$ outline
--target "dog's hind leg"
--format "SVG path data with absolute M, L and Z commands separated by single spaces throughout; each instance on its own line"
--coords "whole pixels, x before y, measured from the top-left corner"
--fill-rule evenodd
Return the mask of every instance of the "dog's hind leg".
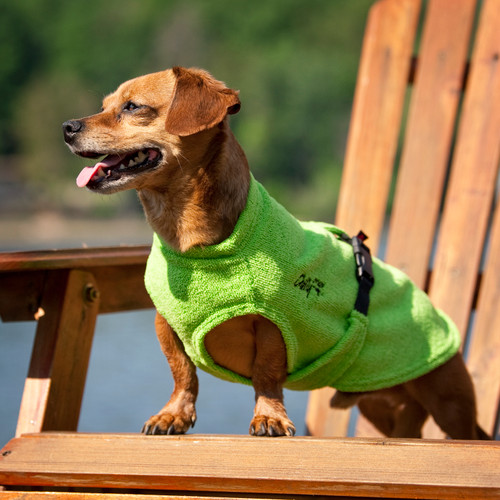
M 403 386 L 394 386 L 396 387 L 371 392 L 357 393 L 350 393 L 337 391 L 330 401 L 330 406 L 337 408 L 348 408 L 357 404 L 361 414 L 380 432 L 389 437 L 395 437 L 416 438 L 421 437 L 421 429 L 428 416 L 428 412 L 407 392 Z
M 250 425 L 250 434 L 258 436 L 294 436 L 296 427 L 288 417 L 284 404 L 282 387 L 287 375 L 287 365 L 286 350 L 281 333 L 275 325 L 263 317 L 258 317 L 255 323 L 256 346 L 255 357 L 252 373 L 252 382 L 255 392 L 256 403 L 253 418 Z
M 390 389 L 361 398 L 358 404 L 361 414 L 371 422 L 377 429 L 388 437 L 403 438 L 420 438 L 422 427 L 428 417 L 428 413 L 419 403 L 400 387 L 394 389 L 394 392 Z
M 457 354 L 451 359 L 428 374 L 406 383 L 405 387 L 411 394 L 432 416 L 441 429 L 450 437 L 454 439 L 492 439 L 478 426 L 476 418 L 476 404 L 474 390 L 471 378 L 466 368 L 461 355 Z

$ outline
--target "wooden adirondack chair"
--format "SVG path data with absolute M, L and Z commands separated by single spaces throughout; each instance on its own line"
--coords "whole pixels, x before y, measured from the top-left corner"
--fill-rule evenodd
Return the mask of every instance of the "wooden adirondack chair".
M 150 499 L 169 496 L 286 498 L 313 495 L 366 498 L 500 498 L 500 444 L 496 442 L 472 442 L 319 437 L 345 435 L 352 417 L 347 413 L 328 410 L 331 390 L 314 391 L 311 396 L 306 422 L 313 437 L 286 439 L 219 436 L 154 436 L 75 433 L 97 313 L 144 308 L 151 305 L 141 283 L 148 251 L 147 247 L 6 254 L 0 256 L 0 312 L 3 322 L 38 318 L 37 332 L 16 435 L 0 453 L 0 500 L 50 498 Z M 351 233 L 363 228 L 370 236 L 371 249 L 378 249 L 385 237 L 386 259 L 410 274 L 457 323 L 464 335 L 468 363 L 477 386 L 480 423 L 498 436 L 498 399 L 500 383 L 500 218 L 497 182 L 500 147 L 500 0 L 483 0 L 478 16 L 476 0 L 429 0 L 423 17 L 421 0 L 378 0 L 371 9 L 364 42 L 336 223 Z M 399 143 L 402 151 L 387 237 L 382 236 Z M 361 420 L 357 425 L 358 435 L 373 433 Z M 420 19 L 425 19 L 421 39 L 417 31 Z M 412 56 L 418 39 L 419 58 Z M 409 101 L 408 120 L 403 119 Z
M 406 272 L 422 288 L 426 289 L 434 303 L 452 317 L 462 333 L 469 367 L 477 390 L 480 422 L 489 433 L 498 435 L 500 375 L 500 210 L 497 203 L 500 136 L 500 3 L 496 0 L 483 2 L 474 39 L 477 1 L 471 0 L 429 0 L 417 58 L 412 58 L 420 13 L 420 1 L 382 1 L 373 5 L 368 22 L 359 72 L 336 221 L 339 226 L 353 233 L 361 228 L 369 235 L 372 249 L 377 250 L 382 239 L 395 162 L 401 143 L 401 160 L 398 168 L 386 239 L 385 260 Z M 351 418 L 347 412 L 328 409 L 328 402 L 333 390 L 325 389 L 312 393 L 306 423 L 312 435 L 345 435 Z M 375 435 L 365 420 L 361 419 L 358 425 L 360 435 Z M 430 423 L 425 434 L 429 437 L 440 436 L 438 429 Z M 412 84 L 410 93 L 408 89 L 408 74 Z M 408 119 L 403 120 L 408 102 Z

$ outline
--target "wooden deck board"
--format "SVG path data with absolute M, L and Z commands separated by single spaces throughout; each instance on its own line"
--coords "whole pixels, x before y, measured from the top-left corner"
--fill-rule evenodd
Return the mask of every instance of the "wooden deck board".
M 500 495 L 500 475 L 497 470 L 500 459 L 500 446 L 494 442 L 448 442 L 417 440 L 284 438 L 261 438 L 237 436 L 208 436 L 198 435 L 157 437 L 133 435 L 43 433 L 23 436 L 10 441 L 0 453 L 0 484 L 69 487 L 128 488 L 223 493 L 319 495 L 378 496 L 396 498 L 493 498 Z

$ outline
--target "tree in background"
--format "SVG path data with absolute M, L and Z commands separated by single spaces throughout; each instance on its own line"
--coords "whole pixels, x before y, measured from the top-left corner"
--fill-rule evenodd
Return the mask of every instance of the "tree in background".
M 134 196 L 120 196 L 105 204 L 74 187 L 74 180 L 84 160 L 75 158 L 65 149 L 60 130 L 63 120 L 96 112 L 104 95 L 114 90 L 122 81 L 141 74 L 177 65 L 204 67 L 230 86 L 241 90 L 242 111 L 232 119 L 232 127 L 246 152 L 255 175 L 266 183 L 272 193 L 300 217 L 332 219 L 339 179 L 365 18 L 371 1 L 311 0 L 255 0 L 251 2 L 187 0 L 73 0 L 19 0 L 0 6 L 0 90 L 4 99 L 4 112 L 0 118 L 0 155 L 14 156 L 24 180 L 32 188 L 30 200 L 34 205 L 95 214 L 96 206 L 112 212 L 138 206 Z

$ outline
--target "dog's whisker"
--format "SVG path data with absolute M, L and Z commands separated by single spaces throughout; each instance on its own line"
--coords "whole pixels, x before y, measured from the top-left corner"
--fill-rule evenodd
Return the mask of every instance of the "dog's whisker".
M 182 163 L 190 164 L 191 163 L 189 159 L 181 152 L 178 152 L 174 154 L 174 156 L 177 161 L 179 167 L 182 172 L 183 173 L 184 173 L 184 169 Z M 183 160 L 183 162 L 180 161 Z

